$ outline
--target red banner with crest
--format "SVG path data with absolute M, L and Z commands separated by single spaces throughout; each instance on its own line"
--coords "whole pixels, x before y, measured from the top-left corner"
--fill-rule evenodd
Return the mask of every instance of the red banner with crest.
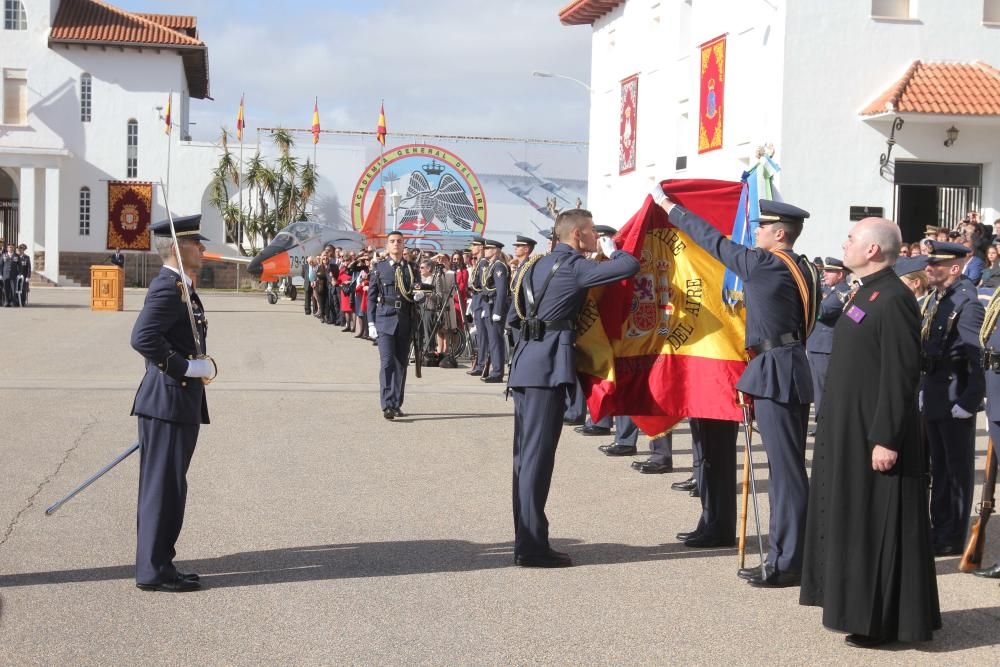
M 152 184 L 148 182 L 120 182 L 110 181 L 108 185 L 108 208 L 107 249 L 150 250 L 150 240 L 148 230 L 151 223 L 152 199 Z
M 700 100 L 698 152 L 703 153 L 722 148 L 723 144 L 726 36 L 722 35 L 700 46 Z
M 634 75 L 621 81 L 620 122 L 620 148 L 619 171 L 620 175 L 632 172 L 636 169 L 636 141 L 637 119 L 638 75 Z

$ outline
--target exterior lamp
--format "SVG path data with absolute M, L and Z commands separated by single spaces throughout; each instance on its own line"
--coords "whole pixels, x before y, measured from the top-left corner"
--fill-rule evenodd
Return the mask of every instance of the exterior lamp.
M 943 142 L 945 147 L 951 147 L 955 142 L 959 134 L 959 130 L 953 125 L 946 131 L 946 135 L 947 139 Z

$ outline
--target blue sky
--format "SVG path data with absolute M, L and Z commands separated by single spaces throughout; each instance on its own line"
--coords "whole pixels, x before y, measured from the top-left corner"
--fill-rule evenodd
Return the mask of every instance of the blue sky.
M 308 127 L 314 98 L 318 95 L 323 129 L 371 130 L 376 123 L 380 98 L 384 98 L 389 129 L 415 132 L 587 140 L 589 99 L 586 91 L 568 81 L 531 77 L 532 70 L 547 70 L 589 81 L 590 28 L 561 26 L 557 13 L 566 0 L 334 0 L 323 2 L 308 0 L 221 2 L 206 0 L 110 0 L 125 10 L 196 15 L 201 37 L 209 47 L 211 93 L 215 101 L 192 101 L 193 134 L 196 139 L 215 139 L 221 125 L 233 126 L 241 91 L 246 93 L 248 129 L 264 126 Z

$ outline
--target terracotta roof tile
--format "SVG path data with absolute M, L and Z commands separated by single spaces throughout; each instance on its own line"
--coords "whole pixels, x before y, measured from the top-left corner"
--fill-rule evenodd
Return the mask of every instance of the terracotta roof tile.
M 129 12 L 97 0 L 63 0 L 55 17 L 50 35 L 50 42 L 99 43 L 159 45 L 181 47 L 204 47 L 204 43 L 177 30 L 167 26 L 166 21 L 162 22 Z
M 928 63 L 914 61 L 901 78 L 862 110 L 861 115 L 872 115 L 884 113 L 935 113 L 951 115 L 1000 115 L 1000 71 L 984 62 L 962 63 Z
M 574 0 L 559 11 L 560 21 L 565 25 L 590 25 L 622 4 L 625 0 Z

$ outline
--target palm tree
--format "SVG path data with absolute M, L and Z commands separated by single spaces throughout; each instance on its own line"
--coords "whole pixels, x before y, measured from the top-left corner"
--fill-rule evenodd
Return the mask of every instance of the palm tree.
M 300 185 L 299 201 L 297 202 L 298 212 L 298 216 L 305 216 L 308 202 L 315 196 L 318 180 L 318 176 L 314 164 L 307 160 L 300 173 L 299 179 Z
M 294 137 L 288 130 L 278 127 L 272 134 L 272 139 L 274 143 L 279 149 L 282 155 L 283 156 L 287 156 L 291 148 L 294 147 Z

